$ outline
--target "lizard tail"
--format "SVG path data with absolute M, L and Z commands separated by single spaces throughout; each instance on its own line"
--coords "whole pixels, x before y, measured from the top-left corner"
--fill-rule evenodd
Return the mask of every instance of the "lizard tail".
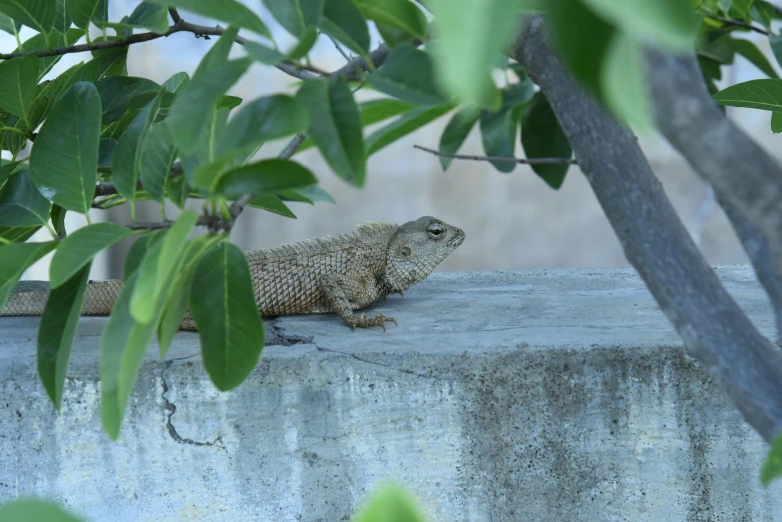
M 49 289 L 33 288 L 25 288 L 25 284 L 20 284 L 9 297 L 5 305 L 0 311 L 0 316 L 34 316 L 41 315 L 49 295 Z M 123 288 L 123 280 L 108 280 L 106 281 L 90 282 L 87 287 L 81 314 L 86 315 L 109 315 L 114 304 Z

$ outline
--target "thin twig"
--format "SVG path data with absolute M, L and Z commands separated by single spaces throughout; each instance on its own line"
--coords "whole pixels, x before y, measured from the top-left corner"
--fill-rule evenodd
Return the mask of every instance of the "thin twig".
M 329 36 L 329 38 L 332 42 L 335 47 L 338 51 L 348 62 L 352 59 L 343 49 L 340 45 L 333 37 Z
M 178 22 L 182 21 L 182 19 L 178 12 L 176 8 L 172 7 L 171 6 L 168 10 L 171 17 L 174 23 L 178 23 Z
M 173 19 L 176 15 L 175 23 L 164 33 L 149 32 L 130 35 L 125 39 L 105 40 L 84 44 L 75 45 L 47 50 L 37 50 L 9 53 L 0 53 L 0 60 L 8 60 L 33 54 L 39 57 L 51 57 L 103 49 L 126 47 L 138 43 L 146 42 L 181 32 L 190 33 L 197 37 L 221 36 L 226 30 L 219 25 L 209 27 L 190 23 L 183 20 L 174 8 L 169 11 Z M 311 80 L 319 77 L 311 74 L 308 69 L 320 74 L 327 74 L 315 68 L 292 62 L 283 62 L 274 66 L 285 73 L 302 80 Z M 238 35 L 234 41 L 242 46 L 249 41 L 245 38 Z
M 704 15 L 704 17 L 722 22 L 726 24 L 744 28 L 768 36 L 772 33 L 764 29 L 742 21 L 717 16 L 713 15 Z
M 414 144 L 414 148 L 439 156 L 450 158 L 477 161 L 486 161 L 502 163 L 533 164 L 568 164 L 570 165 L 579 163 L 575 159 L 565 158 L 519 158 L 492 156 L 487 156 L 469 155 L 449 153 L 439 151 Z

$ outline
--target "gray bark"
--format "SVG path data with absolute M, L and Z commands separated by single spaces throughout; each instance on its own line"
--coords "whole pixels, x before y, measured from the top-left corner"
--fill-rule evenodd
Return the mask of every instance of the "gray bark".
M 696 59 L 690 54 L 679 56 L 649 48 L 646 52 L 647 69 L 657 125 L 661 133 L 688 161 L 699 174 L 711 184 L 753 263 L 757 275 L 769 295 L 777 317 L 778 337 L 782 337 L 782 296 L 779 277 L 782 273 L 782 167 L 719 110 L 708 91 Z
M 549 46 L 544 25 L 540 17 L 529 17 L 512 55 L 526 67 L 531 76 L 544 92 L 573 148 L 582 170 L 623 246 L 627 259 L 640 274 L 662 310 L 680 334 L 689 353 L 701 363 L 746 419 L 769 442 L 782 430 L 782 357 L 758 331 L 724 288 L 687 233 L 651 169 L 633 134 L 609 115 L 576 81 L 563 67 Z

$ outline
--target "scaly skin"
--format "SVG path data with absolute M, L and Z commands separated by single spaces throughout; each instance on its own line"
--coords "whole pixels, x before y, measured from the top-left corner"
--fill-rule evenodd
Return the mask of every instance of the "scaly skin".
M 432 270 L 463 242 L 466 234 L 461 230 L 428 215 L 400 226 L 389 223 L 372 223 L 358 226 L 353 234 L 310 240 L 268 249 L 251 251 L 246 254 L 251 271 L 256 301 L 262 316 L 337 313 L 350 328 L 379 326 L 385 329 L 385 322 L 397 323 L 395 319 L 378 314 L 374 317 L 356 316 L 354 311 L 366 307 L 382 297 L 402 292 L 428 276 Z M 108 315 L 123 288 L 122 280 L 89 282 L 82 311 L 82 315 Z M 48 294 L 44 289 L 12 293 L 0 316 L 41 315 Z M 180 328 L 184 330 L 195 330 L 195 326 L 188 312 Z

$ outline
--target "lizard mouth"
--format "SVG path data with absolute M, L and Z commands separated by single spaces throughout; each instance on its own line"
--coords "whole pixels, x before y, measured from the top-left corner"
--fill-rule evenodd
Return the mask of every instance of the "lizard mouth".
M 456 247 L 460 246 L 464 241 L 466 236 L 464 232 L 460 229 L 456 228 L 456 232 L 453 237 L 449 242 L 449 245 Z

